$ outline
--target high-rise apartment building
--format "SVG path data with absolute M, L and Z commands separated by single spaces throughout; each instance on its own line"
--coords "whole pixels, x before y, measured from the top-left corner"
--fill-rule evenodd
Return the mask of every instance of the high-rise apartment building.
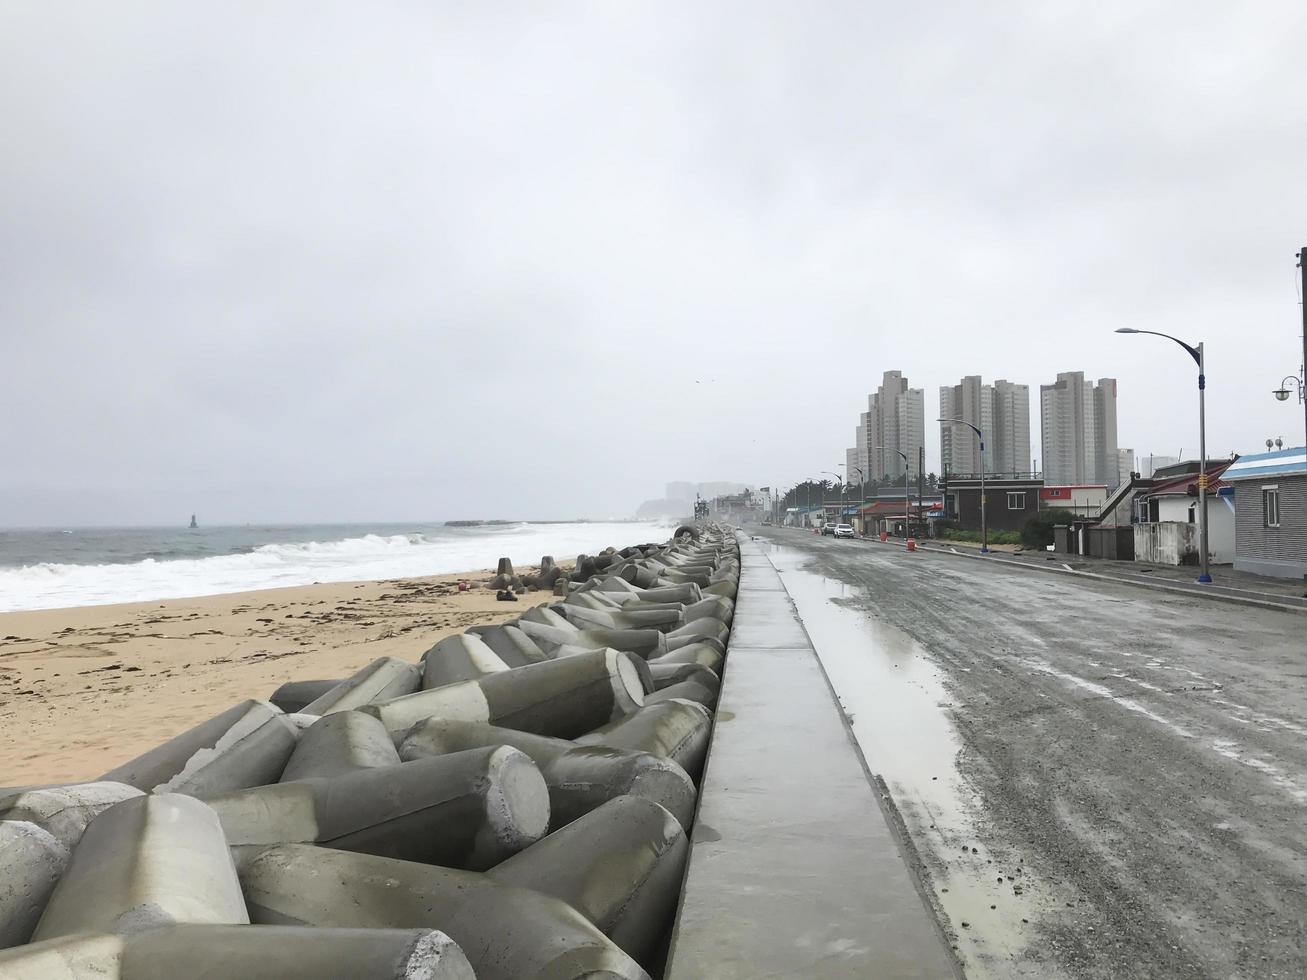
M 846 452 L 846 469 L 860 468 L 868 481 L 885 478 L 898 479 L 905 471 L 905 464 L 898 451 L 905 453 L 908 459 L 907 472 L 916 475 L 919 455 L 924 443 L 924 390 L 911 388 L 900 371 L 888 371 L 883 374 L 882 385 L 868 397 L 868 411 L 862 413 L 855 434 L 855 445 Z M 854 472 L 851 479 L 857 483 L 857 476 Z
M 1060 372 L 1055 383 L 1041 386 L 1042 457 L 1044 478 L 1047 484 L 1104 484 L 1114 488 L 1120 481 L 1116 413 L 1116 380 L 1108 378 L 1100 379 L 1097 384 L 1086 382 L 1083 372 Z
M 1025 474 L 1031 470 L 1029 387 L 1000 379 L 992 385 L 984 385 L 980 376 L 966 376 L 958 385 L 940 387 L 940 417 L 961 419 L 980 428 L 985 437 L 984 468 L 991 473 Z M 940 423 L 942 469 L 944 473 L 971 474 L 980 472 L 979 441 L 971 430 L 955 424 Z

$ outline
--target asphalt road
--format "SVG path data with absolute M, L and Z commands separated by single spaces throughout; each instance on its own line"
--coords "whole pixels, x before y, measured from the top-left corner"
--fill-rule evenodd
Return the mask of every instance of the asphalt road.
M 748 528 L 778 545 L 770 552 L 806 623 L 874 774 L 879 774 L 910 841 L 911 858 L 969 977 L 1307 978 L 1307 616 L 994 566 L 973 559 L 902 551 L 879 543 L 837 540 L 795 530 Z

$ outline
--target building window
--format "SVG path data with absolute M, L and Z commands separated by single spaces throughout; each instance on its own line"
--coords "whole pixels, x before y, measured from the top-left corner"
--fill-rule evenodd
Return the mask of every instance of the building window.
M 1025 507 L 1025 492 L 1007 492 L 1008 510 L 1015 510 L 1024 511 Z
M 1270 528 L 1280 528 L 1280 511 L 1279 488 L 1275 487 L 1263 487 L 1262 491 L 1263 497 L 1263 508 L 1264 526 Z

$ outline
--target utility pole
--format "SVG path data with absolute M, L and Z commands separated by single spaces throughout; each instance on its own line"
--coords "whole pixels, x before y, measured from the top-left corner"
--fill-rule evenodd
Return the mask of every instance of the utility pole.
M 924 445 L 919 447 L 918 488 L 918 518 L 919 526 L 923 525 L 924 521 L 923 500 L 922 500 L 924 489 Z
M 1302 312 L 1303 334 L 1303 356 L 1301 381 L 1299 387 L 1299 394 L 1304 406 L 1304 432 L 1307 437 L 1307 396 L 1302 389 L 1303 384 L 1307 384 L 1307 247 L 1303 247 L 1298 254 L 1298 267 L 1300 271 L 1301 280 L 1302 298 L 1300 304 Z

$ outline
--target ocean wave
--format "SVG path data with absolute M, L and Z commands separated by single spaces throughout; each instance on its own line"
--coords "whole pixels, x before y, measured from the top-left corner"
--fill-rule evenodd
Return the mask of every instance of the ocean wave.
M 448 533 L 368 534 L 336 540 L 267 543 L 239 553 L 196 558 L 145 559 L 137 561 L 106 564 L 41 563 L 0 570 L 0 611 L 31 610 L 199 596 L 319 583 L 427 576 L 491 568 L 502 555 L 520 566 L 537 563 L 545 553 L 562 560 L 583 552 L 666 537 L 667 528 L 653 521 L 602 524 L 490 525 Z

